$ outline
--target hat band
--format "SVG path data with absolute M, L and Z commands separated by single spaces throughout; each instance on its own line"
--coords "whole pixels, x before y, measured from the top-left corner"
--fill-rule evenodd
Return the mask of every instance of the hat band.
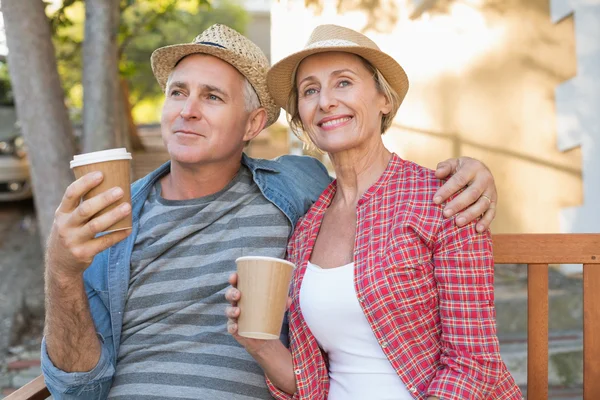
M 351 41 L 340 39 L 329 39 L 326 40 L 315 42 L 308 45 L 305 49 L 310 49 L 324 47 L 341 47 L 339 46 L 347 47 L 351 46 L 352 47 L 359 47 L 358 44 Z
M 216 43 L 212 42 L 204 41 L 200 41 L 202 42 L 196 42 L 196 44 L 199 44 L 208 45 L 225 49 L 227 49 L 226 47 Z

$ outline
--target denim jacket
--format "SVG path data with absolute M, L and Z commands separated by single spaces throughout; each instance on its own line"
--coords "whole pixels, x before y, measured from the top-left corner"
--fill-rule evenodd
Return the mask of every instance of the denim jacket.
M 42 341 L 41 364 L 46 384 L 55 399 L 105 399 L 109 393 L 116 366 L 116 361 L 120 344 L 123 317 L 130 276 L 130 259 L 139 227 L 139 220 L 142 208 L 154 184 L 171 170 L 169 161 L 145 177 L 133 183 L 131 187 L 133 227 L 132 232 L 127 238 L 96 256 L 88 269 L 84 272 L 84 281 L 90 309 L 97 333 L 102 343 L 101 356 L 96 366 L 90 372 L 81 372 L 67 373 L 55 367 L 47 354 L 45 340 Z M 243 154 L 242 163 L 248 167 L 263 195 L 285 214 L 293 227 L 331 181 L 324 166 L 313 158 L 301 156 L 283 156 L 274 160 L 253 159 Z

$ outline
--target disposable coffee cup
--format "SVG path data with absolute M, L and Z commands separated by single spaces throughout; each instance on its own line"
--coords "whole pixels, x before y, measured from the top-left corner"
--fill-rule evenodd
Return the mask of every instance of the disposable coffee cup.
M 295 266 L 290 262 L 278 258 L 255 256 L 246 256 L 236 259 L 238 277 L 237 288 L 241 293 L 241 297 L 237 304 L 240 309 L 240 315 L 238 319 L 238 334 L 243 337 L 270 340 L 279 339 L 284 315 L 286 310 L 289 288 L 292 275 Z
M 88 173 L 99 171 L 103 173 L 104 180 L 89 192 L 82 197 L 84 201 L 117 186 L 123 190 L 124 194 L 122 198 L 96 214 L 94 218 L 102 215 L 110 211 L 124 203 L 131 203 L 130 180 L 130 172 L 131 154 L 124 148 L 112 149 L 76 155 L 70 163 L 70 166 L 74 173 L 76 180 Z M 131 213 L 128 216 L 108 228 L 104 232 L 113 232 L 131 228 L 132 226 L 132 218 Z

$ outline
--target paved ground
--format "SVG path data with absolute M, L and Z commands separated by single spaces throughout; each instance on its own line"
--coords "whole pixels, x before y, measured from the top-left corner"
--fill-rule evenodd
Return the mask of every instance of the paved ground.
M 43 318 L 43 258 L 34 215 L 32 201 L 11 203 L 0 203 L 0 375 L 0 398 L 15 388 L 23 385 L 39 374 L 39 347 Z M 14 309 L 21 309 L 20 313 L 15 314 Z
M 14 391 L 32 380 L 41 374 L 40 363 L 40 342 L 39 337 L 33 338 L 18 346 L 14 346 L 10 348 L 4 363 L 0 368 L 0 399 Z

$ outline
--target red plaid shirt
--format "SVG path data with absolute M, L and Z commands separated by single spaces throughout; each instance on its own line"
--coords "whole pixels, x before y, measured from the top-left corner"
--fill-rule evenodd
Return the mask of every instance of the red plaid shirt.
M 359 200 L 357 210 L 357 233 L 354 253 L 356 294 L 374 334 L 390 362 L 415 399 L 424 400 L 430 395 L 445 400 L 489 399 L 514 400 L 523 398 L 501 359 L 496 334 L 493 283 L 493 259 L 490 233 L 477 234 L 474 223 L 458 229 L 452 219 L 443 218 L 441 206 L 435 205 L 431 200 L 440 183 L 431 170 L 401 159 L 394 154 L 383 175 Z M 297 393 L 293 397 L 278 389 L 266 379 L 275 399 L 327 399 L 329 384 L 327 360 L 303 318 L 299 300 L 300 287 L 324 214 L 335 194 L 337 184 L 333 182 L 298 224 L 288 246 L 288 259 L 297 265 L 290 290 L 293 301 L 289 311 L 290 343 L 297 386 Z

